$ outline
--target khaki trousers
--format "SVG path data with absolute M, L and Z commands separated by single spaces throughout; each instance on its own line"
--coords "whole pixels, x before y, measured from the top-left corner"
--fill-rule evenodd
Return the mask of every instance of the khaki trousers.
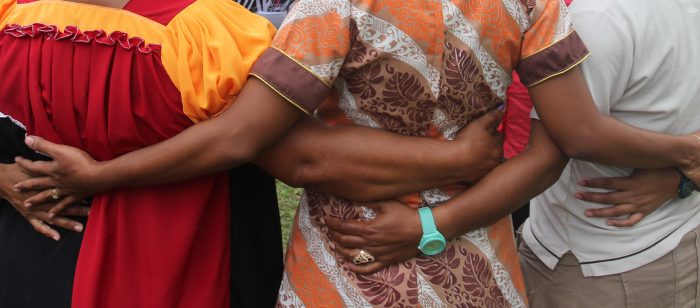
M 658 260 L 634 270 L 619 274 L 597 277 L 584 277 L 577 259 L 570 252 L 564 255 L 555 269 L 551 270 L 543 264 L 522 240 L 519 245 L 520 260 L 526 284 L 530 307 L 539 308 L 584 307 L 635 307 L 663 308 L 672 307 L 700 307 L 698 280 L 698 256 L 700 241 L 700 227 L 685 235 L 678 247 Z

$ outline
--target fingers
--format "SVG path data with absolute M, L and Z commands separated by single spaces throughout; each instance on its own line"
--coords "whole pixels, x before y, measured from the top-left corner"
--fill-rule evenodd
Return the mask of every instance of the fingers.
M 578 192 L 574 195 L 577 199 L 590 202 L 602 204 L 615 205 L 624 203 L 629 202 L 630 197 L 628 192 L 624 191 L 615 191 L 606 193 L 588 192 Z
M 50 161 L 33 161 L 20 157 L 15 157 L 15 162 L 27 172 L 31 174 L 41 174 L 45 175 L 52 174 L 53 166 L 54 162 Z
M 499 124 L 501 120 L 503 112 L 498 109 L 493 109 L 475 120 L 474 119 L 474 123 L 480 125 L 485 128 L 491 131 L 495 131 L 496 128 Z
M 53 193 L 51 189 L 45 189 L 28 198 L 24 201 L 24 206 L 29 207 L 33 206 L 31 205 L 42 204 L 48 202 L 53 202 L 57 201 L 53 199 Z
M 614 206 L 605 208 L 595 209 L 590 209 L 586 210 L 584 214 L 589 217 L 618 217 L 631 214 L 638 210 L 636 206 L 631 204 L 622 204 Z
M 22 191 L 27 190 L 42 190 L 51 188 L 56 187 L 55 181 L 51 177 L 45 176 L 40 177 L 36 177 L 27 179 L 18 183 L 14 186 L 17 189 Z
M 387 263 L 382 261 L 377 261 L 364 265 L 356 265 L 350 262 L 345 265 L 351 271 L 359 274 L 366 275 L 372 274 L 391 265 L 391 263 Z
M 84 228 L 83 224 L 77 221 L 62 216 L 53 217 L 51 221 L 52 225 L 65 229 L 77 232 L 81 232 L 85 229 Z
M 634 213 L 630 215 L 629 216 L 629 217 L 625 219 L 610 219 L 606 221 L 607 224 L 612 226 L 619 227 L 630 227 L 635 225 L 641 221 L 646 215 L 642 213 Z
M 336 244 L 335 246 L 335 250 L 346 262 L 354 264 L 353 262 L 353 258 L 359 254 L 360 250 L 361 249 L 348 248 L 341 246 L 343 245 Z M 373 254 L 372 253 L 366 250 L 364 251 L 366 251 L 371 254 Z
M 358 236 L 348 235 L 343 234 L 330 230 L 330 233 L 333 241 L 337 243 L 338 245 L 350 248 L 357 248 L 368 247 L 370 243 L 363 238 Z
M 75 198 L 69 196 L 64 198 L 57 203 L 50 211 L 49 209 L 49 217 L 52 218 L 63 211 L 72 204 L 77 201 Z
M 25 144 L 33 150 L 47 155 L 53 158 L 56 151 L 63 145 L 59 145 L 46 140 L 38 136 L 29 136 L 29 135 L 25 137 Z
M 343 234 L 348 235 L 354 235 L 358 236 L 363 234 L 366 226 L 368 222 L 364 221 L 342 220 L 334 218 L 329 217 L 325 217 L 324 220 L 328 228 L 332 231 Z
M 60 234 L 55 230 L 51 228 L 51 227 L 41 220 L 36 218 L 28 218 L 28 221 L 34 229 L 34 230 L 47 237 L 51 238 L 56 241 L 60 241 Z
M 581 179 L 579 179 L 578 184 L 585 187 L 594 188 L 599 188 L 613 190 L 622 190 L 627 189 L 631 180 L 627 177 L 610 177 L 606 178 Z
M 84 217 L 88 216 L 90 211 L 90 207 L 86 206 L 79 205 L 75 205 L 75 203 L 72 203 L 74 204 L 65 209 L 62 213 L 62 215 L 67 216 L 71 216 Z

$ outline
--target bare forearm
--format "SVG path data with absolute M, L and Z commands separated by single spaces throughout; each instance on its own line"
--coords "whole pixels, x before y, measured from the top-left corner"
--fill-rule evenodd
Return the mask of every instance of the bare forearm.
M 474 120 L 461 130 L 454 141 L 442 141 L 424 137 L 410 137 L 371 128 L 352 126 L 337 126 L 327 127 L 318 121 L 308 119 L 298 124 L 286 138 L 267 151 L 257 162 L 275 176 L 296 186 L 300 186 L 360 201 L 377 200 L 458 182 L 474 183 L 501 162 L 502 154 L 501 135 L 495 131 L 502 114 L 497 110 L 493 110 Z
M 687 135 L 673 135 L 661 134 L 637 128 L 599 112 L 594 103 L 580 69 L 576 68 L 567 73 L 549 80 L 530 89 L 535 107 L 543 123 L 553 139 L 569 157 L 603 164 L 635 168 L 649 168 L 680 167 L 686 169 L 696 165 L 696 157 L 700 150 L 700 144 L 694 137 Z
M 466 191 L 442 205 L 434 209 L 434 214 L 438 228 L 447 238 L 453 238 L 471 230 L 488 225 L 511 213 L 523 204 L 553 184 L 559 177 L 567 161 L 563 153 L 551 140 L 541 125 L 537 121 L 533 121 L 531 145 L 526 151 L 512 159 L 500 165 L 475 185 Z
M 234 104 L 216 118 L 200 123 L 165 141 L 140 150 L 129 153 L 110 161 L 102 163 L 97 171 L 99 178 L 106 178 L 108 188 L 144 186 L 176 181 L 224 170 L 252 160 L 256 155 L 285 134 L 299 118 L 301 113 L 256 79 L 251 78 Z
M 360 201 L 383 199 L 432 187 L 458 182 L 468 178 L 469 168 L 460 165 L 458 155 L 470 155 L 458 143 L 418 137 L 407 137 L 375 129 L 352 126 L 326 126 L 321 122 L 308 119 L 298 124 L 286 137 L 259 157 L 256 162 L 274 176 L 291 185 L 304 187 Z

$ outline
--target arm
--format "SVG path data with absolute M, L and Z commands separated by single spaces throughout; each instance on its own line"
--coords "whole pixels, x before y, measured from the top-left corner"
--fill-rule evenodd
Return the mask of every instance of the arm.
M 256 161 L 271 174 L 289 184 L 360 201 L 377 200 L 458 182 L 474 182 L 500 163 L 502 155 L 501 136 L 494 131 L 500 121 L 501 111 L 494 110 L 473 121 L 459 133 L 455 141 L 446 142 L 428 138 L 403 136 L 376 129 L 353 126 L 326 126 L 322 123 L 308 118 L 301 121 L 285 138 L 263 153 Z
M 494 110 L 473 121 L 459 133 L 455 141 L 448 142 L 425 138 L 403 136 L 375 129 L 352 126 L 327 127 L 320 122 L 309 118 L 303 120 L 282 140 L 264 152 L 257 162 L 273 175 L 288 183 L 363 201 L 382 199 L 455 182 L 476 181 L 498 164 L 502 156 L 501 134 L 495 132 L 502 112 Z M 54 144 L 36 137 L 30 146 L 37 151 L 50 154 L 55 160 L 48 162 L 34 162 L 18 159 L 20 164 L 32 171 L 50 176 L 28 180 L 17 186 L 23 189 L 43 189 L 59 187 L 64 195 L 69 195 L 61 204 L 67 204 L 87 195 L 121 186 L 140 186 L 172 181 L 229 168 L 242 162 L 262 147 L 256 145 L 253 134 L 242 134 L 242 138 L 229 132 L 237 131 L 231 124 L 226 129 L 218 124 L 205 126 L 204 122 L 163 143 L 125 155 L 112 161 L 98 163 L 78 149 Z M 242 119 L 221 121 L 223 117 L 236 118 L 227 111 L 221 117 L 213 120 L 219 123 L 235 123 L 245 126 L 245 121 L 265 121 L 253 116 Z M 26 201 L 38 204 L 51 196 L 45 192 Z M 219 130 L 228 131 L 224 138 Z M 279 105 L 286 106 L 286 102 L 277 101 Z M 159 176 L 151 176 L 151 172 L 156 172 Z
M 67 146 L 53 144 L 38 137 L 27 137 L 27 144 L 33 149 L 51 156 L 55 160 L 47 162 L 32 162 L 17 157 L 17 162 L 24 167 L 37 173 L 49 175 L 18 187 L 24 189 L 43 189 L 51 187 L 60 187 L 63 194 L 80 197 L 120 187 L 132 187 L 152 185 L 186 179 L 227 169 L 252 160 L 256 154 L 284 135 L 300 117 L 301 113 L 257 79 L 251 78 L 242 90 L 235 103 L 216 118 L 193 126 L 174 137 L 160 143 L 129 153 L 109 161 L 97 162 L 84 152 Z
M 700 143 L 693 135 L 670 135 L 657 133 L 636 128 L 599 112 L 596 108 L 580 69 L 576 67 L 567 73 L 531 88 L 530 93 L 539 116 L 553 139 L 569 157 L 603 164 L 635 168 L 651 168 L 678 167 L 685 170 L 696 169 L 700 164 Z
M 470 230 L 489 225 L 514 211 L 520 206 L 543 191 L 554 183 L 559 177 L 568 160 L 564 154 L 553 141 L 540 122 L 535 120 L 532 124 L 532 131 L 530 145 L 524 152 L 512 159 L 500 165 L 475 185 L 468 190 L 433 210 L 436 224 L 446 238 L 453 238 Z
M 507 215 L 555 182 L 568 161 L 561 150 L 556 146 L 538 121 L 533 121 L 530 146 L 521 154 L 497 167 L 471 188 L 434 209 L 433 213 L 438 230 L 449 240 L 471 230 L 488 225 Z M 367 274 L 412 257 L 418 253 L 417 247 L 422 235 L 421 223 L 416 210 L 394 201 L 387 201 L 374 205 L 367 205 L 377 213 L 376 219 L 364 221 L 345 221 L 328 217 L 323 218 L 331 233 L 337 251 L 348 260 L 352 260 L 358 249 L 364 249 L 376 258 L 376 262 L 361 266 L 347 264 L 348 268 L 358 273 Z

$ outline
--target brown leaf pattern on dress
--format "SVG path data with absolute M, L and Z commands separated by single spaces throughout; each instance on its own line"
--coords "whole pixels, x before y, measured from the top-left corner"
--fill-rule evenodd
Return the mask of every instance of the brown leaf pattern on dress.
M 447 115 L 450 124 L 459 127 L 466 125 L 469 121 L 483 114 L 500 103 L 500 99 L 493 93 L 482 74 L 480 65 L 469 51 L 456 48 L 450 43 L 446 43 L 445 48 L 446 56 L 445 54 L 443 81 L 441 88 L 441 94 L 438 100 L 437 107 Z
M 433 256 L 429 256 L 421 255 L 416 258 L 416 263 L 420 270 L 427 275 L 428 281 L 435 285 L 439 286 L 445 289 L 450 289 L 458 280 L 453 271 L 457 269 L 460 264 L 460 260 L 456 258 L 455 247 L 451 244 L 443 253 Z
M 492 272 L 488 261 L 480 254 L 471 253 L 465 249 L 460 249 L 460 253 L 464 256 L 466 256 L 464 265 L 462 269 L 464 275 L 462 278 L 463 284 L 470 297 L 478 299 L 480 303 L 480 307 L 485 307 L 491 304 L 497 304 L 496 308 L 505 306 L 506 302 L 501 291 L 496 282 Z
M 431 128 L 435 110 L 440 109 L 448 118 L 449 125 L 464 126 L 469 121 L 495 106 L 499 102 L 482 75 L 480 64 L 475 59 L 471 51 L 460 49 L 446 41 L 445 47 L 444 62 L 440 85 L 441 94 L 436 98 L 430 90 L 427 81 L 411 68 L 393 66 L 384 54 L 358 39 L 357 26 L 351 23 L 350 37 L 354 39 L 341 73 L 359 111 L 366 114 L 383 129 L 405 135 L 426 135 Z M 359 204 L 340 198 L 307 191 L 308 208 L 312 223 L 321 232 L 325 247 L 335 256 L 344 276 L 371 305 L 378 307 L 415 307 L 419 305 L 419 275 L 427 281 L 442 300 L 451 307 L 504 307 L 508 306 L 493 276 L 488 259 L 481 253 L 467 250 L 477 250 L 468 241 L 458 240 L 450 242 L 443 253 L 430 257 L 422 255 L 402 263 L 393 265 L 371 275 L 359 275 L 349 271 L 343 266 L 346 262 L 339 253 L 330 247 L 330 234 L 322 219 L 325 215 L 346 220 L 364 219 L 363 211 Z
M 529 15 L 537 4 L 537 0 L 520 0 L 520 2 L 524 5 L 526 9 L 526 13 Z
M 357 285 L 360 287 L 363 294 L 368 297 L 370 303 L 375 306 L 394 307 L 396 303 L 400 301 L 401 294 L 395 287 L 401 285 L 404 281 L 406 274 L 399 271 L 400 266 L 391 266 L 370 275 L 357 275 L 358 280 Z

